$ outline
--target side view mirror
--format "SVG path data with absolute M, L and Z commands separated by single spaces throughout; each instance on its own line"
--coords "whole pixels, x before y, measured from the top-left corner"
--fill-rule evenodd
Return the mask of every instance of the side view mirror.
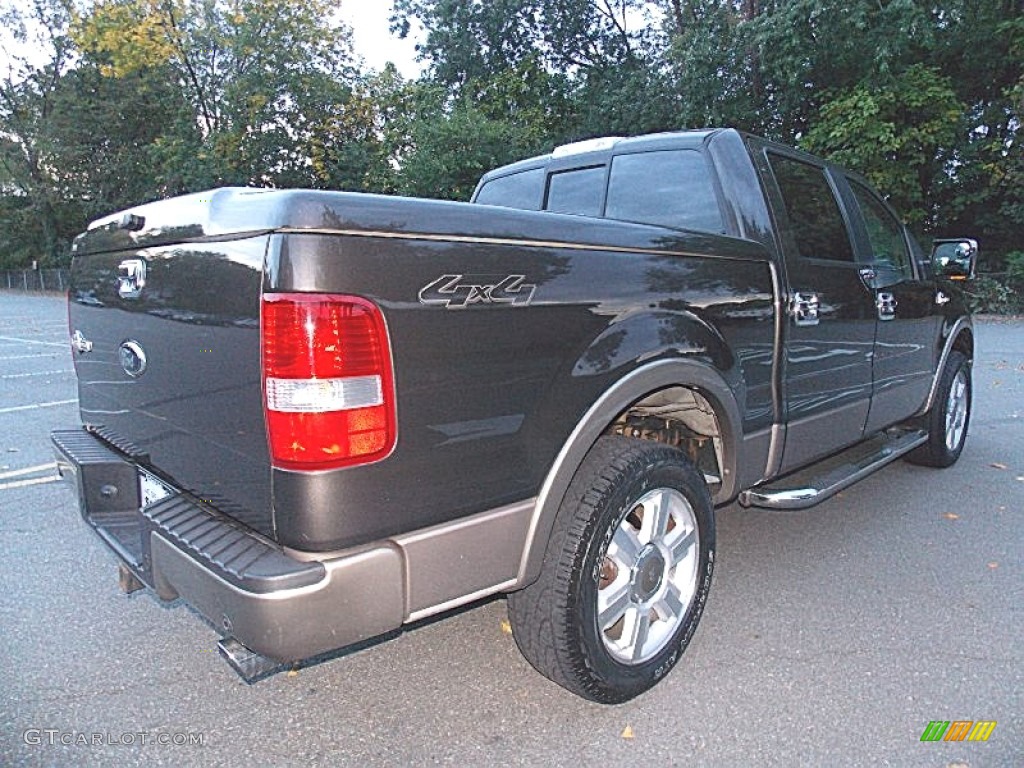
M 978 245 L 976 240 L 967 238 L 955 238 L 951 239 L 934 239 L 931 259 L 934 275 L 960 281 L 974 279 L 978 252 Z

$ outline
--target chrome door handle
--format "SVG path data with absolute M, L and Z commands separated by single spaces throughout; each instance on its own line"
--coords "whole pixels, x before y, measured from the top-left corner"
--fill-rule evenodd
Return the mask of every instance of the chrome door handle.
M 877 300 L 876 304 L 878 311 L 878 317 L 882 320 L 891 320 L 896 318 L 896 309 L 898 302 L 893 294 L 888 292 L 881 292 L 877 294 Z
M 139 298 L 146 283 L 146 262 L 141 259 L 127 259 L 120 263 L 118 269 L 118 293 L 121 298 L 128 299 L 135 299 Z
M 940 290 L 936 293 L 935 301 L 936 305 L 941 306 L 945 305 L 951 301 L 950 297 Z
M 819 321 L 820 301 L 816 293 L 794 293 L 791 299 L 790 306 L 790 314 L 793 318 L 796 325 L 802 327 L 819 325 Z

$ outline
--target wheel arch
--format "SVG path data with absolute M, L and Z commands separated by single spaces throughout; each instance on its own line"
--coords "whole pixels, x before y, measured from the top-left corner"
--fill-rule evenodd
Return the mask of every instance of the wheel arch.
M 973 362 L 974 356 L 974 338 L 973 329 L 968 323 L 960 328 L 952 343 L 952 349 L 962 352 L 969 360 Z
M 967 315 L 945 324 L 941 339 L 942 347 L 939 352 L 932 382 L 927 399 L 917 415 L 923 414 L 930 410 L 934 402 L 943 370 L 951 352 L 955 350 L 962 352 L 973 364 L 975 343 L 972 318 Z
M 537 497 L 521 561 L 516 588 L 528 585 L 538 577 L 556 514 L 572 479 L 592 446 L 615 423 L 616 419 L 637 403 L 662 390 L 679 387 L 692 391 L 707 401 L 714 413 L 721 442 L 721 485 L 715 499 L 727 499 L 735 495 L 738 454 L 742 439 L 741 416 L 733 393 L 721 375 L 713 367 L 700 361 L 685 359 L 659 360 L 635 369 L 617 382 L 597 399 L 578 423 L 562 447 L 547 474 Z

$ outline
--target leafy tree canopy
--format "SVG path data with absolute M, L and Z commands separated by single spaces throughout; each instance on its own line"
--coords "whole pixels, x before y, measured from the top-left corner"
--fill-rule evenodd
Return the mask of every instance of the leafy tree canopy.
M 65 259 L 70 238 L 96 215 L 157 197 L 228 184 L 317 187 L 466 199 L 487 169 L 582 138 L 718 125 L 734 126 L 818 152 L 868 176 L 923 234 L 973 234 L 981 239 L 986 267 L 999 270 L 1024 237 L 1024 153 L 1021 148 L 1021 117 L 1024 107 L 1024 2 L 1020 0 L 469 0 L 395 0 L 391 26 L 399 33 L 422 27 L 423 76 L 409 82 L 393 71 L 364 72 L 352 50 L 351 31 L 337 19 L 337 0 L 0 0 L 1 39 L 9 64 L 0 81 L 0 264 Z

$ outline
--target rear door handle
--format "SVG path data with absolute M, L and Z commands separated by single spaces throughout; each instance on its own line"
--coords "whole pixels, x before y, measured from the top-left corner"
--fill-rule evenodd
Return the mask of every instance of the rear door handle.
M 820 301 L 817 294 L 813 293 L 794 293 L 791 299 L 790 306 L 790 313 L 793 318 L 796 325 L 801 327 L 814 326 L 819 324 Z
M 878 311 L 878 317 L 882 320 L 890 320 L 895 319 L 898 302 L 894 295 L 888 292 L 881 292 L 877 294 L 877 300 L 876 304 Z

